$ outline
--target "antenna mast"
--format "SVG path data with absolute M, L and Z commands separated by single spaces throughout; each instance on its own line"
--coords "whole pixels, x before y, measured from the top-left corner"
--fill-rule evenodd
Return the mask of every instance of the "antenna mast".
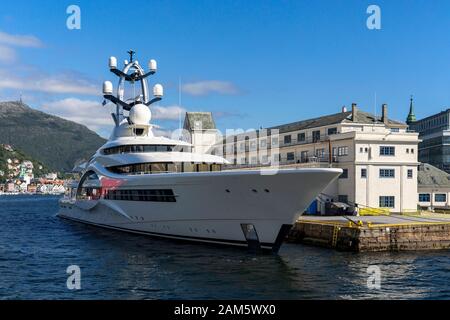
M 132 50 L 126 51 L 130 56 L 130 61 L 125 60 L 125 64 L 122 70 L 117 70 L 117 60 L 114 56 L 109 58 L 109 68 L 112 73 L 119 77 L 119 81 L 116 95 L 113 95 L 113 84 L 109 81 L 105 81 L 103 85 L 103 97 L 105 98 L 104 105 L 106 104 L 106 100 L 113 102 L 116 106 L 116 113 L 112 115 L 116 126 L 119 126 L 123 118 L 123 110 L 130 111 L 134 105 L 141 104 L 148 106 L 162 99 L 163 93 L 163 88 L 160 84 L 156 84 L 153 88 L 153 94 L 154 98 L 149 99 L 147 81 L 147 77 L 156 73 L 157 67 L 157 63 L 155 60 L 151 59 L 148 64 L 149 71 L 146 73 L 137 60 L 132 60 L 136 52 Z M 125 81 L 132 83 L 139 81 L 141 82 L 142 96 L 143 101 L 135 100 L 133 102 L 127 103 L 124 99 L 124 89 Z

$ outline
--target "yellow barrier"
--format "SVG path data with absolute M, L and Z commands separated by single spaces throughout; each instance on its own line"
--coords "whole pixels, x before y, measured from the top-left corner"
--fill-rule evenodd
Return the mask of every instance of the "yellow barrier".
M 389 209 L 383 208 L 360 208 L 359 211 L 358 210 L 360 216 L 368 216 L 385 215 L 389 215 L 390 213 Z

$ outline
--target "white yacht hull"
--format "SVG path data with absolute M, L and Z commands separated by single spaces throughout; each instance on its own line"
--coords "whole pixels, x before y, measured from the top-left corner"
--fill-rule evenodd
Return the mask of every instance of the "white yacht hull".
M 58 216 L 92 225 L 154 236 L 204 242 L 248 246 L 277 251 L 282 241 L 292 225 L 318 194 L 340 175 L 341 169 L 281 169 L 274 175 L 262 175 L 257 170 L 140 175 L 124 177 L 110 174 L 109 178 L 119 181 L 116 190 L 157 189 L 173 190 L 175 200 L 171 202 L 148 201 L 129 198 L 118 200 L 101 198 L 97 201 L 75 201 L 61 200 Z M 244 233 L 248 225 L 252 225 L 256 233 L 250 232 Z M 107 173 L 100 169 L 98 173 L 102 175 Z

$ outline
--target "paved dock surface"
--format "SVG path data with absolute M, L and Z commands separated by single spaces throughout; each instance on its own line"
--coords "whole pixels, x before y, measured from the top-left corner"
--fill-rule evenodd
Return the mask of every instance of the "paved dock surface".
M 360 216 L 302 216 L 294 226 L 288 238 L 289 242 L 296 242 L 332 248 L 339 250 L 360 252 L 369 251 L 396 251 L 417 250 L 450 249 L 450 214 L 425 213 L 419 215 Z
M 416 223 L 423 223 L 446 222 L 450 223 L 450 214 L 443 214 L 427 213 L 420 215 L 395 215 L 395 214 L 387 216 L 379 215 L 381 216 L 319 216 L 305 215 L 300 217 L 298 221 L 307 221 L 328 222 L 338 222 L 347 224 L 350 220 L 356 222 L 361 221 L 365 224 L 369 222 L 376 224 L 393 224 Z

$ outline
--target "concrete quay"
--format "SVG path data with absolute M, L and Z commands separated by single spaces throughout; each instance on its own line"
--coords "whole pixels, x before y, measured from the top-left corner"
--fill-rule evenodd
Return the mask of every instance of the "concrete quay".
M 287 242 L 301 243 L 325 247 L 343 251 L 364 252 L 387 251 L 432 250 L 450 248 L 450 214 L 443 214 L 425 213 L 420 215 L 361 216 L 302 216 L 293 227 L 288 237 Z

